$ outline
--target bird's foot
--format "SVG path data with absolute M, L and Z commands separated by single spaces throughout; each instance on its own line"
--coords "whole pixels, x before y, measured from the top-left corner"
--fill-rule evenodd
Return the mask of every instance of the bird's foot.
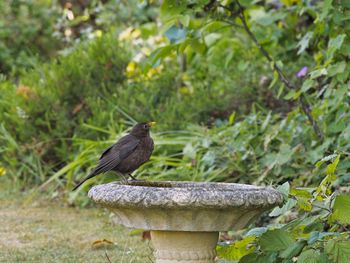
M 136 178 L 130 174 L 129 173 L 129 177 L 132 179 L 128 181 L 132 183 L 142 182 L 140 183 L 149 182 L 146 180 L 141 180 Z
M 148 181 L 144 180 L 140 180 L 136 178 L 130 174 L 129 174 L 126 176 L 125 174 L 119 173 L 119 174 L 121 178 L 121 180 L 120 180 L 122 184 L 127 185 L 137 185 L 137 183 L 144 183 Z M 129 180 L 128 178 L 130 177 L 131 179 Z
M 131 175 L 133 174 L 128 174 L 132 181 L 139 181 L 133 176 Z

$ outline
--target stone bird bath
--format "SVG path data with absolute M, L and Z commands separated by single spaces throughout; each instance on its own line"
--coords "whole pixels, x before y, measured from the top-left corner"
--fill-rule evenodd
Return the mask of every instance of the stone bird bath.
M 178 263 L 182 262 L 201 263 L 210 263 L 215 262 L 216 254 L 215 248 L 218 240 L 219 231 L 237 230 L 243 228 L 263 212 L 282 203 L 282 197 L 280 193 L 269 187 L 259 187 L 241 184 L 215 183 L 171 182 L 154 182 L 132 181 L 126 184 L 118 182 L 95 186 L 89 191 L 89 197 L 99 204 L 107 208 L 116 215 L 118 223 L 131 228 L 139 228 L 151 231 L 151 235 L 156 263 Z

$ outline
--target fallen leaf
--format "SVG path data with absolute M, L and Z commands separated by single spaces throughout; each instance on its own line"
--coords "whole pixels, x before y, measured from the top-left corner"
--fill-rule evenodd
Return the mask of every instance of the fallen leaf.
M 74 108 L 72 112 L 74 115 L 75 115 L 81 111 L 85 104 L 86 103 L 82 102 L 78 104 L 77 104 Z
M 109 245 L 115 245 L 117 244 L 111 241 L 106 239 L 101 239 L 103 240 L 97 240 L 92 243 L 92 246 L 97 247 L 99 247 Z

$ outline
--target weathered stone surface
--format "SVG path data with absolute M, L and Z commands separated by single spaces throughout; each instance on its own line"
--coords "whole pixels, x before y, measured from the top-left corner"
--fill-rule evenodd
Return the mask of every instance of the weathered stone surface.
M 215 248 L 218 240 L 218 232 L 187 232 L 165 231 L 151 231 L 152 242 L 155 248 L 154 252 L 156 260 L 156 263 L 180 263 L 184 262 L 189 263 L 210 263 L 215 262 L 216 254 Z
M 92 188 L 89 192 L 89 197 L 98 203 L 114 212 L 117 218 L 117 222 L 128 227 L 152 230 L 183 231 L 225 231 L 233 229 L 239 229 L 245 226 L 254 218 L 263 212 L 281 203 L 283 198 L 280 193 L 269 187 L 258 187 L 249 185 L 221 183 L 166 182 L 131 182 L 128 186 L 118 182 L 103 185 L 99 185 Z

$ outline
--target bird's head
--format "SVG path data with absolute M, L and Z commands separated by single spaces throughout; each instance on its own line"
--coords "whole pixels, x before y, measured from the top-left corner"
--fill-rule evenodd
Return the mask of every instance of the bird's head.
M 130 134 L 135 136 L 136 137 L 140 138 L 141 137 L 145 137 L 149 135 L 149 130 L 156 125 L 156 122 L 142 122 L 144 123 L 139 123 L 134 126 L 130 132 Z

